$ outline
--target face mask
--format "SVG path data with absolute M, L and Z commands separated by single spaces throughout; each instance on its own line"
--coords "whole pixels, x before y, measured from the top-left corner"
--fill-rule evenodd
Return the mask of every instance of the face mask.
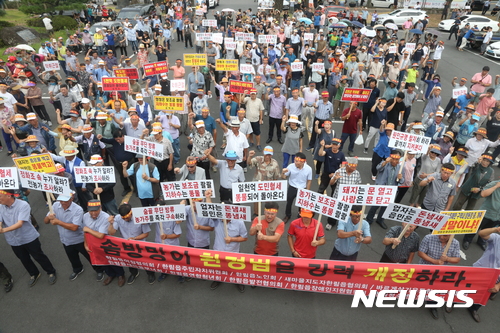
M 21 57 L 16 57 L 17 61 L 22 61 L 23 58 Z
M 440 81 L 438 79 L 434 79 L 433 81 L 434 83 L 438 83 Z
M 55 82 L 51 82 L 50 85 L 56 85 L 56 83 Z

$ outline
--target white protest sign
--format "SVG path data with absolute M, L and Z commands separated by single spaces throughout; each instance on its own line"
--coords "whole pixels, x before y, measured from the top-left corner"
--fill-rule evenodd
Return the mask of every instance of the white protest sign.
M 233 42 L 234 42 L 234 38 L 230 37 L 225 37 L 224 39 L 224 43 Z
M 231 205 L 211 203 L 196 202 L 196 208 L 197 216 L 201 217 L 217 219 L 225 219 L 232 220 L 241 219 L 248 222 L 252 222 L 251 209 L 249 206 Z
M 145 156 L 148 156 L 160 160 L 164 159 L 163 153 L 164 149 L 162 144 L 140 139 L 133 137 L 129 136 L 125 136 L 125 151 L 131 152 Z
M 212 36 L 212 41 L 215 43 L 222 44 L 223 42 L 223 37 L 222 33 L 213 33 Z
M 239 33 L 235 33 L 235 41 L 241 41 L 239 40 L 245 41 L 249 41 L 253 42 L 255 39 L 254 34 L 252 33 L 245 33 L 237 32 Z
M 244 64 L 240 64 L 240 72 L 243 74 L 250 74 L 254 73 L 254 69 L 252 65 Z
M 45 71 L 60 70 L 60 65 L 58 61 L 56 60 L 54 61 L 44 61 L 43 64 Z
M 277 35 L 259 35 L 258 38 L 258 43 L 269 44 L 276 44 L 277 40 Z
M 434 230 L 440 230 L 446 223 L 450 217 L 442 214 L 399 204 L 391 203 L 387 208 L 383 216 L 384 219 L 389 219 L 400 222 L 404 222 L 416 225 L 422 227 Z
M 201 41 L 212 41 L 212 33 L 196 33 L 196 40 Z
M 80 183 L 116 183 L 115 174 L 115 168 L 111 166 L 96 166 L 76 167 L 75 165 L 74 170 L 75 178 L 75 182 Z
M 215 27 L 217 27 L 217 20 L 208 19 L 204 19 L 203 21 L 202 19 L 202 26 Z
M 286 180 L 281 181 L 268 181 L 254 182 L 232 183 L 232 198 L 233 203 L 255 202 L 262 201 L 262 202 L 269 201 L 286 201 L 287 191 L 288 186 Z
M 203 9 L 196 9 L 195 14 L 195 15 L 199 16 L 203 16 L 204 14 L 204 13 Z
M 50 192 L 59 195 L 71 196 L 70 186 L 68 178 L 49 174 L 41 173 L 19 169 L 19 174 L 21 181 L 21 186 L 29 189 Z
M 18 172 L 16 167 L 7 167 L 3 168 L 0 168 L 0 190 L 16 190 L 20 188 L 18 173 Z
M 347 221 L 348 219 L 351 208 L 351 204 L 342 202 L 334 198 L 311 191 L 303 189 L 298 189 L 295 205 L 299 207 L 304 208 L 329 217 L 343 221 Z
M 212 197 L 215 197 L 214 185 L 213 180 L 196 180 L 190 181 L 186 180 L 184 181 L 168 182 L 164 182 L 160 183 L 161 188 L 163 193 L 164 200 L 178 200 L 192 198 L 205 198 L 205 191 L 211 189 L 212 191 Z
M 314 40 L 314 34 L 312 33 L 304 33 L 303 38 L 305 40 L 312 40 L 310 41 Z
M 177 79 L 173 80 L 170 80 L 170 83 L 171 91 L 185 91 L 185 79 Z
M 231 42 L 227 41 L 229 42 L 225 42 L 225 48 L 228 50 L 232 50 L 236 49 L 236 47 L 237 43 L 235 42 Z
M 393 202 L 394 202 L 398 186 L 366 185 L 338 185 L 339 187 L 338 195 L 337 199 L 345 203 L 360 205 L 381 206 L 386 206 Z
M 324 63 L 313 63 L 312 66 L 312 71 L 315 72 L 324 72 L 325 70 Z
M 139 207 L 132 208 L 133 219 L 135 224 L 139 224 L 154 223 L 168 221 L 179 221 L 186 220 L 185 205 L 169 205 L 167 206 Z
M 389 140 L 388 147 L 398 149 L 413 151 L 421 153 L 426 153 L 431 142 L 431 138 L 414 134 L 407 133 L 405 132 L 393 131 Z
M 397 52 L 397 46 L 389 46 L 388 51 L 389 49 L 389 54 L 393 54 Z
M 290 65 L 293 73 L 294 72 L 298 72 L 303 70 L 303 62 L 301 61 L 297 62 L 292 62 Z
M 455 99 L 459 97 L 460 96 L 467 94 L 468 90 L 467 87 L 463 86 L 463 87 L 454 88 L 452 92 L 452 98 Z
M 405 46 L 405 50 L 411 51 L 415 50 L 416 46 L 416 43 L 406 43 Z

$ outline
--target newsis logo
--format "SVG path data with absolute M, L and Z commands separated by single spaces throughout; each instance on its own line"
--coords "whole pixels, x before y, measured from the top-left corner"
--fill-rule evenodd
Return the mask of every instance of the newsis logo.
M 476 290 L 393 290 L 380 290 L 382 291 L 371 290 L 367 296 L 363 290 L 355 290 L 351 308 L 357 308 L 361 302 L 366 308 L 378 307 L 379 308 L 393 308 L 397 305 L 400 308 L 418 308 L 424 306 L 427 308 L 439 308 L 445 305 L 451 308 L 452 304 L 456 308 L 467 308 L 473 305 L 473 299 L 467 296 L 469 294 L 476 294 Z M 430 301 L 434 301 L 434 304 L 430 303 L 425 304 L 426 298 Z M 454 303 L 455 298 L 463 303 Z

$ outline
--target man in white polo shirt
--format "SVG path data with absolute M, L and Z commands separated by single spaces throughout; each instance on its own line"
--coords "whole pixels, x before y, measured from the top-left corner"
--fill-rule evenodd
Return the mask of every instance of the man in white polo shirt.
M 302 121 L 305 126 L 306 130 L 308 130 L 312 135 L 313 129 L 313 121 L 315 112 L 315 108 L 319 100 L 319 93 L 314 82 L 310 82 L 308 87 L 303 88 L 301 92 L 305 101 L 305 106 L 302 113 Z M 307 120 L 307 125 L 305 124 Z
M 283 179 L 289 178 L 289 184 L 287 194 L 287 204 L 286 206 L 284 222 L 287 223 L 291 216 L 291 212 L 292 204 L 296 198 L 297 194 L 299 188 L 306 189 L 310 189 L 312 178 L 312 169 L 306 162 L 306 155 L 300 152 L 295 155 L 295 161 L 287 167 L 282 170 L 282 175 Z
M 222 129 L 226 137 L 227 143 L 224 151 L 224 155 L 230 151 L 235 151 L 238 157 L 236 162 L 243 168 L 245 173 L 247 170 L 247 166 L 248 150 L 249 146 L 248 141 L 246 135 L 239 131 L 240 127 L 240 120 L 236 119 L 231 120 L 230 127 L 230 131 L 226 126 L 219 118 L 216 121 Z

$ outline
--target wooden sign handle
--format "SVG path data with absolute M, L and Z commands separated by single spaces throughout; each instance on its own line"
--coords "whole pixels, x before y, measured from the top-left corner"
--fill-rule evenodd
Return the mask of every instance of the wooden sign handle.
M 362 208 L 360 220 L 360 222 L 358 226 L 358 230 L 362 230 L 362 227 L 363 223 L 362 223 L 364 218 L 364 214 L 366 207 L 366 205 L 363 205 Z M 369 183 L 366 185 L 370 185 Z
M 453 235 L 455 234 L 451 235 L 445 248 L 442 255 L 447 256 L 448 251 L 453 241 L 455 235 Z
M 400 242 L 402 238 L 405 234 L 411 225 L 412 224 L 407 223 L 407 224 L 403 229 L 397 239 L 398 239 Z M 392 249 L 394 249 L 399 245 L 394 244 L 392 245 Z
M 190 199 L 190 204 L 191 212 L 193 220 L 194 225 L 197 226 L 198 224 L 196 214 L 194 208 L 194 203 L 192 199 Z
M 143 164 L 142 168 L 143 170 L 143 174 L 147 173 L 146 172 L 146 157 L 147 156 L 143 155 Z M 145 182 L 146 180 L 142 178 L 142 182 Z
M 319 231 L 319 227 L 321 224 L 322 215 L 321 213 L 318 217 L 317 222 L 318 220 L 318 222 L 316 226 L 313 240 L 316 241 L 317 241 L 317 236 Z
M 97 194 L 97 198 L 100 202 L 101 201 L 100 194 Z M 98 188 L 98 184 L 96 181 L 95 186 L 97 188 Z
M 53 209 L 52 202 L 49 192 L 45 192 L 50 213 L 53 214 Z
M 399 174 L 403 174 L 402 173 L 405 163 L 408 151 L 405 151 L 403 158 L 403 162 L 400 167 L 399 172 Z
M 163 222 L 159 222 L 160 230 L 160 235 L 162 236 L 164 235 L 163 226 Z M 164 239 L 161 239 L 161 243 L 164 244 Z
M 228 235 L 227 220 L 228 219 L 223 219 L 225 233 L 225 237 L 229 237 Z M 225 215 L 224 202 L 221 202 L 221 203 L 223 206 L 223 211 Z

